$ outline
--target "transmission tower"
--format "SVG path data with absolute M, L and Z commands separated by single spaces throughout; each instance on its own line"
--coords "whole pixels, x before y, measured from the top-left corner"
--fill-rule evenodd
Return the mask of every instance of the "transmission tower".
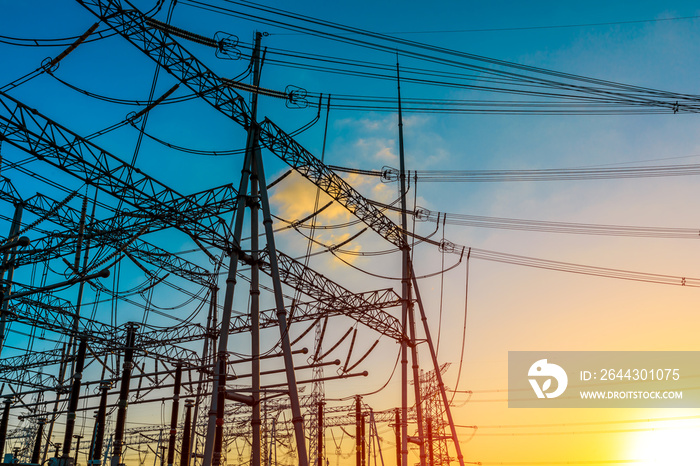
M 278 439 L 287 447 L 279 456 L 294 453 L 299 465 L 325 466 L 324 437 L 326 402 L 324 381 L 366 376 L 367 372 L 353 371 L 377 346 L 351 364 L 350 359 L 359 324 L 412 349 L 414 376 L 417 370 L 415 323 L 412 309 L 420 300 L 407 250 L 406 228 L 397 225 L 333 171 L 268 119 L 257 122 L 257 99 L 260 92 L 261 34 L 257 34 L 251 61 L 253 80 L 248 86 L 216 76 L 170 36 L 191 37 L 187 32 L 145 17 L 127 1 L 88 0 L 79 2 L 152 58 L 198 96 L 244 128 L 248 136 L 239 186 L 225 185 L 185 195 L 149 175 L 83 136 L 45 116 L 42 112 L 0 91 L 0 134 L 2 141 L 29 154 L 31 159 L 51 167 L 80 185 L 64 197 L 38 194 L 23 198 L 7 179 L 0 180 L 0 199 L 16 208 L 7 240 L 3 242 L 3 290 L 0 330 L 0 349 L 9 323 L 14 331 L 26 329 L 30 340 L 28 350 L 4 354 L 0 362 L 0 382 L 11 384 L 19 400 L 12 413 L 36 424 L 41 416 L 49 419 L 45 431 L 31 439 L 24 456 L 44 451 L 43 460 L 54 445 L 53 421 L 63 438 L 60 460 L 68 464 L 73 458 L 75 418 L 97 411 L 90 446 L 93 463 L 103 459 L 117 466 L 126 462 L 126 446 L 155 445 L 164 466 L 177 464 L 177 444 L 183 445 L 182 466 L 222 465 L 234 439 L 249 438 L 251 446 L 241 447 L 236 460 L 243 463 L 249 449 L 252 466 L 267 465 L 278 452 Z M 261 147 L 280 158 L 386 240 L 404 251 L 402 287 L 415 289 L 417 300 L 409 292 L 400 297 L 390 288 L 354 293 L 276 248 Z M 162 291 L 166 285 L 209 310 L 205 325 L 177 316 L 175 326 L 155 326 L 146 321 L 149 312 L 154 312 L 153 290 Z M 127 293 L 105 284 L 102 270 L 118 271 L 125 262 L 145 276 L 134 292 L 144 299 L 142 322 L 116 318 L 117 302 L 137 306 Z M 169 412 L 169 422 L 138 432 L 127 430 L 127 405 L 147 407 L 159 401 Z M 150 243 L 144 236 L 165 230 L 183 235 L 198 247 L 201 261 L 187 259 L 163 246 Z M 291 315 L 295 326 L 307 321 L 314 330 L 314 345 L 305 366 L 298 363 L 308 351 L 289 340 Z M 334 345 L 323 345 L 328 321 L 340 315 L 354 320 L 354 326 Z M 337 376 L 325 377 L 324 366 L 342 363 L 325 359 L 351 332 L 353 336 L 345 363 Z M 100 292 L 108 295 L 115 308 L 110 320 L 101 317 L 96 303 L 91 316 L 84 294 L 92 288 L 97 304 Z M 280 344 L 269 354 L 260 354 L 260 330 L 278 327 Z M 250 359 L 230 350 L 229 336 L 245 332 L 252 338 Z M 240 314 L 233 308 L 234 291 L 243 279 L 249 282 L 250 307 Z M 275 307 L 260 309 L 260 271 L 271 278 Z M 23 284 L 12 278 L 16 267 L 37 268 L 42 278 Z M 162 103 L 179 86 L 174 86 L 160 98 L 150 100 L 146 108 L 125 120 L 127 125 Z M 32 348 L 37 332 L 53 335 L 58 346 Z M 43 236 L 32 239 L 32 253 L 22 253 L 21 228 Z M 48 71 L 96 30 L 94 25 L 67 50 L 49 63 Z M 194 425 L 182 424 L 179 402 L 185 397 L 194 401 L 186 409 Z M 52 282 L 54 263 L 66 263 L 65 280 Z M 416 421 L 422 436 L 421 412 L 406 412 L 401 425 Z M 261 361 L 276 358 L 284 368 L 261 371 Z M 226 277 L 223 305 L 217 304 L 219 276 Z M 306 299 L 286 299 L 281 289 L 284 284 Z M 404 305 L 403 323 L 385 310 Z M 300 398 L 297 386 L 312 384 L 311 395 Z M 55 290 L 78 284 L 78 297 Z M 282 384 L 260 381 L 268 373 L 286 381 Z M 252 93 L 250 109 L 235 89 Z M 116 412 L 116 426 L 112 433 L 106 412 Z M 251 240 L 243 239 L 243 227 L 250 224 Z M 361 412 L 355 423 L 363 424 L 368 415 Z M 311 370 L 311 378 L 296 377 L 305 370 Z M 113 453 L 103 452 L 106 437 Z M 285 92 L 278 95 L 291 101 L 295 96 Z M 251 267 L 247 275 L 238 269 L 243 265 Z M 203 290 L 199 295 L 189 290 L 195 286 Z M 98 201 L 98 193 L 113 203 Z M 291 422 L 282 414 L 291 411 Z M 272 398 L 283 394 L 285 402 Z M 306 435 L 311 436 L 307 453 Z
M 422 398 L 425 416 L 427 420 L 426 427 L 429 427 L 426 437 L 428 444 L 428 456 L 430 466 L 448 466 L 452 459 L 449 454 L 448 448 L 450 437 L 448 434 L 449 430 L 449 425 L 445 418 L 445 409 L 441 398 L 440 389 L 436 374 L 436 371 L 422 372 L 420 379 Z M 441 365 L 439 370 L 441 374 L 445 373 L 449 366 L 449 362 Z

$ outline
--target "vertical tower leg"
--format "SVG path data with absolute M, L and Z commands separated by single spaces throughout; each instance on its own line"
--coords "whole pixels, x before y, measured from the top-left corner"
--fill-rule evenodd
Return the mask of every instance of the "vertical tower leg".
M 219 355 L 218 366 L 219 380 L 217 396 L 217 402 L 216 423 L 212 461 L 212 466 L 217 466 L 221 464 L 223 445 L 224 406 L 225 396 L 226 370 L 227 354 L 225 353 Z
M 182 375 L 182 364 L 178 363 L 176 366 L 174 389 L 173 404 L 171 415 L 171 426 L 169 435 L 168 452 L 168 458 L 167 462 L 168 466 L 173 466 L 174 463 L 175 447 L 177 432 L 177 428 L 179 405 L 180 390 Z
M 41 450 L 42 439 L 43 435 L 43 430 L 46 420 L 42 418 L 38 420 L 38 428 L 34 447 L 30 463 L 34 464 L 38 464 Z
M 397 466 L 401 466 L 402 454 L 402 445 L 401 426 L 402 428 L 401 419 L 401 413 L 399 409 L 395 409 L 395 433 L 396 455 L 396 462 Z
M 182 439 L 181 456 L 180 466 L 189 466 L 190 456 L 190 441 L 192 418 L 192 408 L 194 404 L 193 400 L 189 399 L 185 401 L 186 414 L 185 412 L 184 430 Z
M 417 284 L 417 281 L 414 274 L 412 274 L 414 286 L 416 294 L 416 298 L 420 312 L 426 338 L 438 383 L 440 393 L 448 420 L 450 426 L 452 438 L 460 466 L 464 466 L 464 461 L 455 426 L 445 388 L 435 350 L 430 333 L 425 311 Z
M 360 426 L 361 458 L 361 466 L 365 466 L 367 465 L 366 461 L 367 457 L 367 451 L 366 444 L 367 446 L 366 435 L 366 427 L 365 418 L 361 413 L 360 422 Z
M 237 272 L 244 217 L 250 172 L 250 167 L 252 155 L 250 150 L 246 150 L 238 192 L 238 196 L 233 235 L 230 254 L 229 270 L 227 275 L 225 293 L 221 319 L 221 331 L 219 337 L 217 355 L 217 362 L 214 366 L 214 372 L 212 396 L 207 427 L 203 466 L 212 466 L 213 462 L 217 422 L 224 422 L 218 419 L 218 414 L 219 391 L 225 390 L 225 386 L 220 386 L 220 370 L 222 358 L 224 362 L 227 354 L 229 332 Z
M 251 424 L 252 428 L 252 451 L 251 466 L 260 466 L 261 450 L 261 422 L 260 399 L 260 326 L 259 303 L 259 266 L 258 262 L 259 252 L 259 219 L 258 186 L 259 182 L 256 171 L 254 169 L 251 175 L 251 200 L 250 205 L 251 213 L 251 255 L 252 259 L 251 272 L 250 299 L 251 305 L 250 311 L 251 321 L 252 387 L 252 395 L 253 399 Z M 253 144 L 257 147 L 258 142 L 254 139 Z M 259 48 L 259 38 L 255 43 Z
M 324 407 L 325 403 L 322 401 L 318 401 L 318 413 L 317 417 L 318 421 L 317 444 L 317 466 L 323 466 L 323 456 L 324 442 L 324 421 L 323 417 L 324 413 Z
M 10 410 L 12 402 L 12 399 L 8 397 L 4 399 L 3 403 L 4 403 L 2 418 L 0 421 L 0 462 L 4 457 L 4 452 L 8 426 Z
M 209 312 L 207 320 L 207 336 L 204 340 L 201 363 L 203 365 L 207 363 L 209 347 L 216 348 L 216 338 L 214 335 L 216 326 L 215 322 L 216 318 L 217 300 L 217 295 L 219 288 L 213 283 L 210 289 L 211 294 L 210 301 Z M 196 452 L 198 443 L 196 443 L 195 434 L 196 434 L 199 408 L 202 403 L 203 398 L 202 394 L 204 386 L 205 371 L 200 371 L 197 389 L 197 394 L 193 416 L 193 423 L 190 435 L 189 442 L 191 450 Z
M 286 314 L 277 259 L 270 207 L 261 155 L 259 148 L 254 149 L 253 168 L 257 173 L 259 181 L 260 197 L 269 258 L 280 336 L 292 413 L 292 420 L 295 436 L 299 466 L 308 466 L 308 459 L 304 429 L 298 394 L 290 343 L 289 334 L 287 328 Z M 256 125 L 256 133 L 258 129 Z
M 111 460 L 111 466 L 120 466 L 123 447 L 124 431 L 125 427 L 131 376 L 131 372 L 133 367 L 133 356 L 137 326 L 131 322 L 127 328 L 126 345 L 118 405 L 117 418 L 114 436 L 113 453 Z
M 104 381 L 100 385 L 101 393 L 100 402 L 98 410 L 95 428 L 94 443 L 92 450 L 92 455 L 90 465 L 95 466 L 99 466 L 101 463 L 103 445 L 105 428 L 106 416 L 107 397 L 108 391 L 111 385 L 110 382 Z
M 4 271 L 7 267 L 8 273 L 7 282 L 8 284 L 6 288 L 0 288 L 0 298 L 10 293 L 12 284 L 14 269 L 13 265 L 16 254 L 16 246 L 5 254 L 2 263 L 2 268 L 0 272 L 0 281 L 4 280 Z M 6 329 L 6 325 L 9 301 L 3 300 L 0 304 L 0 354 L 4 345 Z M 8 239 L 12 239 L 18 235 L 20 229 L 23 210 L 23 205 L 19 202 L 15 207 L 14 217 L 12 222 Z
M 362 430 L 361 421 L 362 417 L 361 410 L 361 396 L 356 396 L 355 414 L 356 428 L 356 466 L 362 466 L 363 458 L 362 448 L 363 444 L 362 437 Z
M 84 337 L 80 340 L 73 378 L 73 382 L 69 400 L 69 404 L 66 425 L 64 435 L 63 450 L 62 455 L 63 461 L 67 462 L 70 457 L 70 453 L 76 416 L 76 413 L 79 401 L 82 375 L 87 348 L 87 339 Z
M 80 442 L 83 437 L 84 436 L 79 435 L 75 435 L 72 437 L 76 438 L 76 449 L 74 458 L 74 462 L 73 464 L 77 466 L 78 462 L 78 457 L 80 445 Z
M 420 460 L 421 466 L 425 466 L 426 459 L 425 438 L 423 428 L 423 410 L 420 386 L 419 367 L 418 360 L 414 310 L 413 302 L 410 302 L 408 311 L 409 333 L 411 342 L 412 372 L 414 384 L 414 393 L 419 442 Z M 413 295 L 412 294 L 409 286 L 409 296 Z M 409 269 L 409 274 L 412 274 L 413 271 Z
M 432 422 L 431 418 L 427 418 L 427 437 L 429 453 L 429 466 L 434 466 L 434 452 L 433 439 Z

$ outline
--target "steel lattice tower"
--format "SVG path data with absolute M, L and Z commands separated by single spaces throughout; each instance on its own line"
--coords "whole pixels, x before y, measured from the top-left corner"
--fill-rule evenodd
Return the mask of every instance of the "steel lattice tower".
M 448 443 L 450 439 L 448 422 L 444 419 L 445 409 L 441 397 L 436 371 L 422 372 L 420 379 L 422 400 L 424 408 L 425 418 L 430 420 L 430 431 L 426 436 L 426 441 L 432 440 L 428 446 L 433 458 L 432 465 L 429 461 L 430 466 L 445 466 L 449 465 L 452 459 L 449 454 Z M 440 366 L 440 373 L 444 374 L 449 367 L 449 363 L 445 363 Z

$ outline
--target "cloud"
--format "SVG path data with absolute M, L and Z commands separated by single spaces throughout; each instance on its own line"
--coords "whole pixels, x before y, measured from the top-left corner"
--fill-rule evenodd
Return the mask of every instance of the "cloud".
M 386 164 L 397 165 L 400 160 L 396 151 L 397 144 L 396 140 L 388 138 L 380 138 L 372 137 L 366 138 L 358 139 L 354 146 L 358 151 L 357 155 L 363 159 L 370 161 L 371 165 Z
M 316 198 L 317 188 L 309 181 L 294 171 L 275 191 L 270 200 L 273 205 L 275 205 L 279 216 L 291 221 L 299 220 L 313 213 Z M 318 223 L 331 223 L 343 222 L 349 219 L 350 213 L 338 203 L 334 203 L 317 216 Z M 319 208 L 328 203 L 332 199 L 322 191 L 319 197 Z
M 277 186 L 270 199 L 275 214 L 288 221 L 292 222 L 302 220 L 314 212 L 317 190 L 316 186 L 295 172 Z M 356 174 L 349 174 L 343 179 L 356 189 L 362 188 L 371 192 L 382 202 L 389 202 L 392 197 L 390 185 L 385 185 L 376 179 Z M 330 247 L 340 244 L 359 231 L 365 225 L 350 225 L 352 226 L 330 229 L 317 229 L 314 234 L 314 240 L 323 245 Z M 326 208 L 315 217 L 317 226 L 338 226 L 356 220 L 355 216 L 337 202 L 333 202 L 330 206 Z M 346 251 L 357 252 L 361 251 L 363 245 L 354 240 L 342 246 L 342 250 Z M 320 191 L 318 206 L 319 210 L 331 200 L 330 196 Z M 311 220 L 307 220 L 300 228 L 301 233 L 308 236 Z M 330 265 L 337 266 L 342 264 L 329 254 Z M 343 260 L 352 263 L 356 257 L 352 255 L 343 255 Z M 318 250 L 318 244 L 313 248 Z
M 353 167 L 379 169 L 384 166 L 399 167 L 399 147 L 397 117 L 393 114 L 387 116 L 367 117 L 356 119 L 343 119 L 336 123 L 336 128 L 343 131 L 342 145 L 335 151 L 345 156 L 346 163 Z M 447 163 L 450 158 L 450 151 L 441 133 L 445 129 L 436 126 L 437 121 L 433 116 L 415 115 L 406 115 L 404 119 L 404 134 L 406 162 L 409 170 L 432 168 L 438 165 Z
M 396 131 L 397 120 L 395 115 L 384 115 L 380 117 L 376 116 L 370 116 L 359 118 L 347 118 L 336 120 L 335 125 L 336 129 L 350 129 L 359 130 L 365 132 L 375 132 L 388 133 L 392 131 Z

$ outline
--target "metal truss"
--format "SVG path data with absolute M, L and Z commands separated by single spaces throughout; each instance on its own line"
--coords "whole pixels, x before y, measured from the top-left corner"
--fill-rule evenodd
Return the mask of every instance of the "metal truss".
M 123 244 L 133 241 L 139 244 L 142 240 L 134 240 L 135 235 L 142 230 L 152 232 L 173 227 L 172 217 L 157 216 L 139 211 L 122 210 L 112 217 L 105 219 L 98 219 L 85 226 L 84 239 L 92 239 L 104 243 Z M 80 212 L 67 206 L 60 206 L 59 210 L 54 210 L 58 202 L 38 193 L 24 202 L 25 209 L 63 226 L 68 222 L 75 226 L 79 224 Z M 26 255 L 17 265 L 30 264 L 74 252 L 77 236 L 74 234 L 65 236 L 59 235 L 41 239 L 35 244 L 31 255 Z M 214 211 L 216 215 L 222 215 L 235 210 L 235 200 L 237 193 L 231 183 L 190 195 L 185 197 Z M 0 192 L 0 198 L 12 203 L 13 196 L 5 192 Z M 188 278 L 196 282 L 201 282 L 201 278 L 192 278 L 191 274 Z M 205 273 L 204 269 L 194 271 L 194 275 Z M 188 266 L 183 266 L 183 270 L 187 270 Z M 176 256 L 172 260 L 179 260 Z
M 324 427 L 353 426 L 356 424 L 355 412 L 350 412 L 349 407 L 340 407 L 348 413 L 342 416 L 332 416 L 324 417 Z M 395 413 L 393 409 L 392 410 L 378 411 L 373 412 L 375 422 L 382 423 L 393 424 L 395 421 Z M 409 408 L 408 415 L 409 422 L 410 421 L 416 422 L 417 418 L 415 407 Z M 327 408 L 325 412 L 334 412 Z
M 335 306 L 331 303 L 320 301 L 296 303 L 289 313 L 291 322 L 298 322 L 315 320 L 320 318 L 344 315 L 351 317 L 355 320 L 389 337 L 400 341 L 403 336 L 398 319 L 380 309 L 396 306 L 400 304 L 400 299 L 391 288 L 342 296 L 338 297 L 346 302 L 356 299 L 373 302 L 371 306 L 364 305 L 353 309 L 347 308 L 345 304 L 341 306 Z M 250 331 L 250 316 L 246 315 L 232 316 L 232 324 L 230 334 Z M 269 328 L 277 325 L 276 309 L 269 309 L 260 312 L 260 328 Z
M 396 306 L 400 302 L 398 296 L 390 289 L 385 289 L 344 296 L 347 300 L 360 299 L 372 303 L 370 307 L 355 308 L 351 313 L 344 307 L 333 307 L 324 301 L 301 303 L 295 305 L 293 320 L 297 322 L 308 321 L 328 316 L 348 315 L 371 328 L 397 340 L 403 338 L 398 320 L 389 314 L 383 312 L 380 308 Z M 70 335 L 74 320 L 73 305 L 68 301 L 49 294 L 43 294 L 34 298 L 25 297 L 18 299 L 16 304 L 10 308 L 18 321 L 44 329 Z M 201 340 L 209 334 L 202 325 L 189 325 L 141 332 L 138 335 L 138 347 L 146 355 L 168 362 L 175 363 L 179 361 L 199 361 L 196 352 L 176 346 L 176 344 Z M 125 328 L 112 326 L 82 317 L 79 320 L 79 334 L 89 334 L 92 341 L 91 350 L 95 356 L 103 356 L 120 348 L 115 342 L 121 340 L 125 334 Z M 16 380 L 17 373 L 30 368 L 43 367 L 59 364 L 65 358 L 60 350 L 49 350 L 0 359 L 0 373 L 7 381 Z M 229 334 L 243 333 L 250 330 L 250 315 L 240 315 L 233 317 Z M 261 311 L 260 328 L 269 328 L 277 326 L 276 309 Z
M 166 33 L 158 28 L 126 0 L 76 0 L 143 52 L 172 75 L 219 111 L 246 129 L 253 123 L 245 107 L 243 97 L 232 89 L 225 79 L 220 78 Z M 316 185 L 381 236 L 393 244 L 401 248 L 406 246 L 399 227 L 351 186 L 271 121 L 266 118 L 260 126 L 260 143 L 290 166 Z
M 103 149 L 4 93 L 0 91 L 0 139 L 44 161 L 113 196 L 118 197 L 138 210 L 147 219 L 156 219 L 189 235 L 228 252 L 229 248 L 227 240 L 230 236 L 228 226 L 214 207 L 197 203 L 209 200 L 211 193 L 184 196 L 145 174 Z M 236 192 L 232 188 L 227 192 Z
M 5 141 L 134 206 L 137 210 L 131 218 L 122 217 L 123 225 L 115 228 L 115 222 L 104 221 L 104 229 L 91 225 L 90 233 L 103 244 L 132 246 L 141 229 L 136 224 L 144 228 L 173 227 L 205 243 L 229 253 L 237 247 L 230 243 L 231 233 L 219 210 L 205 203 L 206 199 L 183 196 L 79 136 L 5 94 L 0 92 L 0 141 Z M 270 120 L 257 123 L 248 112 L 243 97 L 233 90 L 230 81 L 220 78 L 165 33 L 157 28 L 126 0 L 77 0 L 215 108 L 245 128 L 255 128 L 259 134 L 260 143 L 338 202 L 382 237 L 399 248 L 406 249 L 407 245 L 398 226 L 352 187 Z M 279 280 L 317 301 L 297 305 L 294 312 L 297 320 L 309 320 L 328 315 L 346 315 L 398 341 L 409 341 L 398 320 L 380 309 L 401 304 L 401 298 L 391 289 L 355 294 L 297 261 L 277 251 L 276 256 L 279 266 Z M 170 342 L 204 338 L 207 330 L 200 327 L 177 327 L 177 331 L 165 330 L 139 336 L 138 347 L 173 347 Z M 246 331 L 250 326 L 246 316 L 233 317 L 229 332 Z M 261 326 L 279 324 L 274 310 L 261 315 Z M 273 274 L 265 250 L 258 261 L 263 272 Z M 236 193 L 231 187 L 230 210 L 236 207 Z M 158 251 L 146 250 L 140 258 L 158 256 Z M 67 215 L 77 225 L 74 211 Z M 153 355 L 168 361 L 169 355 Z M 324 424 L 330 426 L 333 422 L 330 417 Z
M 14 315 L 15 320 L 40 328 L 67 335 L 71 335 L 75 317 L 75 310 L 73 305 L 68 301 L 48 293 L 39 293 L 32 298 L 26 297 L 17 299 L 10 308 Z M 116 327 L 80 316 L 78 335 L 84 334 L 88 335 L 91 341 L 90 347 L 94 354 L 101 355 L 121 349 L 122 345 L 117 342 L 122 341 L 126 331 L 125 326 Z M 165 344 L 161 332 L 156 331 L 152 333 L 146 332 L 137 334 L 137 348 L 151 357 L 156 357 L 164 361 L 175 363 L 179 361 L 199 361 L 198 352 L 177 346 L 172 339 Z M 15 366 L 15 369 L 21 370 L 23 366 Z M 191 341 L 188 339 L 183 339 L 179 341 Z M 60 362 L 60 355 L 58 359 L 55 363 Z M 203 335 L 199 333 L 199 340 Z M 5 359 L 2 366 L 6 365 Z
M 441 400 L 440 385 L 435 371 L 431 371 L 421 375 L 421 395 L 425 408 L 425 415 L 430 421 L 430 426 L 431 430 L 428 438 L 432 439 L 433 465 L 448 465 L 455 459 L 450 456 L 448 442 L 451 438 L 448 434 L 449 425 L 445 418 L 445 408 Z M 440 374 L 444 374 L 450 363 L 444 363 L 439 368 Z
M 10 374 L 0 373 L 0 383 L 6 383 L 11 392 L 13 386 L 26 387 L 42 391 L 59 386 L 59 382 L 56 376 L 30 370 L 20 370 Z
M 391 289 L 387 289 L 369 293 L 355 294 L 305 265 L 278 250 L 277 254 L 281 281 L 324 304 L 329 309 L 335 309 L 343 314 L 347 315 L 385 335 L 400 341 L 405 338 L 400 321 L 392 316 L 378 309 L 378 305 L 391 303 L 390 306 L 399 305 L 402 299 Z M 260 253 L 261 271 L 270 274 L 269 267 L 265 261 L 269 252 L 265 250 Z
M 116 250 L 123 250 L 133 257 L 144 261 L 175 275 L 203 286 L 211 286 L 212 277 L 209 271 L 176 255 L 170 253 L 139 238 L 134 237 L 147 223 L 153 224 L 152 220 L 131 217 L 121 214 L 109 219 L 84 224 L 84 241 L 91 240 L 103 245 L 108 243 Z M 52 221 L 70 232 L 79 230 L 81 213 L 74 208 L 39 193 L 23 202 L 6 192 L 0 191 L 0 198 L 9 202 L 22 202 L 25 211 L 30 212 L 43 219 Z M 16 267 L 36 263 L 43 263 L 53 258 L 76 253 L 77 234 L 71 233 L 67 235 L 57 234 L 41 240 L 39 245 L 35 243 L 31 253 L 23 253 L 16 261 Z M 112 230 L 104 230 L 110 225 L 114 225 Z
M 3 196 L 3 198 L 14 204 L 18 202 L 21 203 L 22 199 L 19 193 L 16 189 L 14 185 L 12 184 L 10 179 L 4 176 L 0 176 L 0 193 L 4 193 L 7 197 Z

